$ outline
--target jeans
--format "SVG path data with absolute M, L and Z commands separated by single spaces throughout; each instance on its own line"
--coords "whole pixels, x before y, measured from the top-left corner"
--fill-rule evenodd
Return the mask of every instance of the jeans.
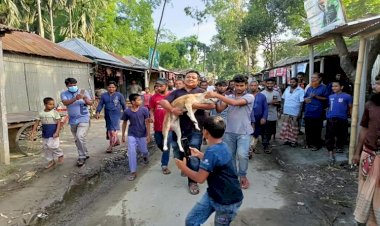
M 246 176 L 248 167 L 249 153 L 249 149 L 250 145 L 251 135 L 247 134 L 248 135 L 242 134 L 228 133 L 224 133 L 223 141 L 227 144 L 231 151 L 232 158 L 232 162 L 235 170 L 237 172 L 238 176 Z M 238 161 L 239 165 L 237 171 L 236 161 Z
M 177 137 L 175 133 L 172 134 L 172 145 L 174 157 L 181 160 L 185 157 L 189 156 L 190 149 L 189 151 L 187 147 L 193 147 L 199 150 L 201 149 L 201 145 L 203 140 L 203 137 L 200 131 L 193 130 L 193 131 L 185 133 L 182 133 L 182 138 L 187 138 L 187 144 L 189 145 L 184 145 L 184 152 L 181 152 L 177 143 Z M 188 167 L 192 169 L 193 170 L 198 171 L 199 166 L 200 162 L 198 158 L 192 157 L 188 159 L 187 163 Z M 188 183 L 197 183 L 189 178 L 188 178 Z M 187 155 L 185 152 L 188 152 Z
M 146 137 L 138 137 L 128 136 L 128 157 L 130 172 L 134 173 L 137 169 L 137 147 L 139 147 L 139 149 L 144 157 L 148 157 L 149 155 L 147 147 L 147 142 Z
M 186 226 L 198 226 L 204 223 L 209 217 L 213 212 L 216 212 L 214 222 L 215 226 L 225 225 L 229 225 L 235 217 L 242 203 L 242 201 L 232 204 L 228 205 L 224 205 L 217 203 L 209 196 L 207 191 L 202 197 L 196 204 L 189 213 L 186 218 Z
M 79 157 L 79 159 L 86 159 L 86 156 L 88 156 L 88 153 L 86 145 L 86 138 L 87 134 L 90 124 L 88 123 L 81 123 L 77 124 L 74 124 L 70 125 L 71 132 L 74 137 Z
M 167 167 L 169 162 L 170 150 L 170 144 L 166 145 L 168 146 L 168 150 L 167 151 L 163 151 L 163 135 L 161 131 L 155 131 L 154 136 L 157 147 L 162 151 L 161 162 L 161 167 Z M 168 136 L 168 144 L 172 139 L 172 133 L 173 132 L 169 131 Z

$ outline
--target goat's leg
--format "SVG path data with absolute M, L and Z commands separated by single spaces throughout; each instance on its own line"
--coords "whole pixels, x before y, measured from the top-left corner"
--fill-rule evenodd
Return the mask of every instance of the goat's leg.
M 172 127 L 173 131 L 176 133 L 177 139 L 177 143 L 180 151 L 183 152 L 184 152 L 184 149 L 181 142 L 182 135 L 180 125 L 179 119 L 177 118 L 174 122 L 173 120 Z
M 170 129 L 171 123 L 171 115 L 170 113 L 166 113 L 163 124 L 163 129 L 162 134 L 163 132 L 163 150 L 166 151 L 168 150 L 168 134 Z
M 196 111 L 197 110 L 192 108 L 192 104 L 186 104 L 185 107 L 187 111 L 187 114 L 197 130 L 200 131 L 200 129 L 197 121 L 194 114 Z

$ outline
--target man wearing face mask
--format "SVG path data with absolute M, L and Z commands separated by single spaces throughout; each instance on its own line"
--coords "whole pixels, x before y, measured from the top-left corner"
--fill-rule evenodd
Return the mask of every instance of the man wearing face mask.
M 69 123 L 71 127 L 71 131 L 74 137 L 79 157 L 78 156 L 77 166 L 81 167 L 85 164 L 85 160 L 89 158 L 88 152 L 86 146 L 86 138 L 90 123 L 90 116 L 89 111 L 87 107 L 92 105 L 92 101 L 88 92 L 82 89 L 78 89 L 77 85 L 77 81 L 74 77 L 65 79 L 65 84 L 68 90 L 61 92 L 61 98 L 62 102 L 67 108 L 69 119 Z

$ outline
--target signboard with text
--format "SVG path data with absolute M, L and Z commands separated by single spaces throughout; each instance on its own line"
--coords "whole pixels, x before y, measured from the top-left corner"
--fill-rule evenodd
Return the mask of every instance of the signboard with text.
M 320 35 L 335 28 L 346 24 L 346 20 L 341 0 L 304 0 L 304 6 L 307 16 L 311 31 L 311 35 L 314 36 Z

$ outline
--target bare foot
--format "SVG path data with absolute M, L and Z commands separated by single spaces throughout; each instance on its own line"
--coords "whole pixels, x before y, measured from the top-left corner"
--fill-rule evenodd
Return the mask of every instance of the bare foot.
M 62 155 L 63 156 L 59 156 L 58 159 L 57 163 L 60 164 L 62 164 L 64 161 L 64 156 Z
M 250 185 L 250 184 L 246 176 L 241 176 L 240 179 L 241 188 L 244 189 L 248 189 Z

